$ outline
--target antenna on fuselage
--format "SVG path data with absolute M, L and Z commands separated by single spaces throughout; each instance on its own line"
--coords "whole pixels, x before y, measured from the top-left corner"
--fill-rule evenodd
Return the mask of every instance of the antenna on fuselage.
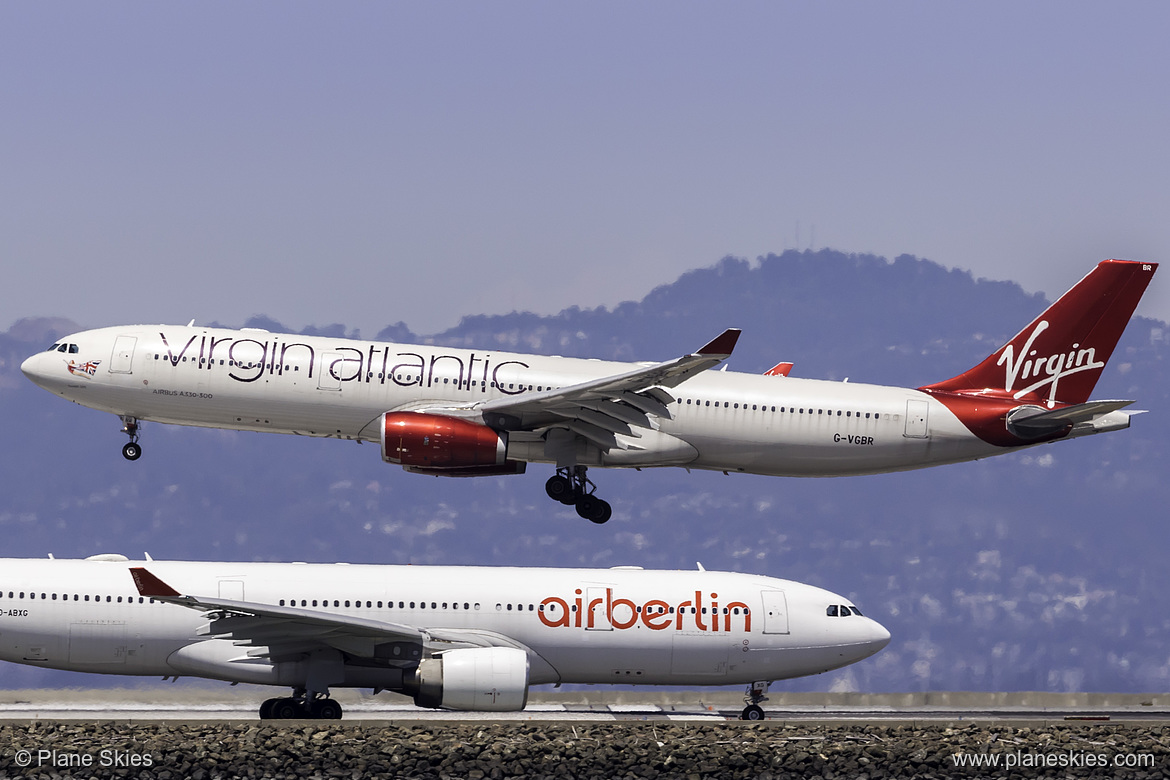
M 192 318 L 188 324 L 187 327 L 193 327 L 195 323 L 195 318 Z

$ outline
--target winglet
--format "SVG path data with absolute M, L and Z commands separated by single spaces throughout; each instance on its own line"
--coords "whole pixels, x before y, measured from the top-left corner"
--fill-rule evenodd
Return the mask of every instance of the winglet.
M 722 355 L 729 356 L 732 352 L 741 333 L 741 329 L 730 328 L 699 349 L 695 354 L 702 355 Z
M 143 567 L 132 567 L 130 571 L 137 589 L 141 596 L 154 598 L 169 597 L 174 598 L 182 595 Z

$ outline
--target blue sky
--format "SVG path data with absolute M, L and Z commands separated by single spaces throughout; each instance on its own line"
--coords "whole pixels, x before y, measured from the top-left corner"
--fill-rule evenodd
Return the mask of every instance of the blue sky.
M 908 253 L 1057 296 L 1106 256 L 1161 262 L 1170 247 L 1170 46 L 1170 9 L 1155 3 L 420 3 L 44 3 L 0 4 L 0 329 L 25 316 L 61 315 L 90 326 L 129 322 L 241 321 L 261 312 L 293 326 L 342 322 L 369 335 L 400 319 L 422 334 L 453 326 L 461 315 L 616 304 L 729 254 L 744 257 L 811 246 L 888 255 Z M 1170 280 L 1156 278 L 1139 312 L 1170 321 Z

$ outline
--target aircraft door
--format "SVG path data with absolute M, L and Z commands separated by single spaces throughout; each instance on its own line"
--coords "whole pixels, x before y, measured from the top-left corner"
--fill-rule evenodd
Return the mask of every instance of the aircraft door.
M 717 635 L 702 633 L 675 633 L 672 639 L 671 674 L 676 675 L 688 675 L 721 676 L 727 674 L 731 645 Z
M 125 622 L 103 622 L 76 622 L 70 625 L 68 658 L 70 663 L 79 664 L 125 664 L 127 655 Z
M 318 378 L 318 388 L 322 390 L 328 390 L 341 391 L 341 376 L 339 372 L 343 361 L 342 354 L 335 352 L 324 352 L 322 356 Z
M 229 600 L 240 601 L 244 601 L 244 582 L 241 580 L 225 580 L 219 580 L 219 598 Z
M 929 438 L 928 413 L 929 406 L 927 401 L 913 399 L 907 401 L 905 427 L 904 436 L 908 438 Z
M 761 594 L 763 605 L 763 613 L 764 619 L 763 634 L 790 634 L 788 613 L 785 592 L 780 590 L 763 590 Z
M 586 587 L 585 613 L 584 617 L 586 630 L 603 631 L 613 631 L 613 626 L 607 613 L 607 597 L 609 588 L 605 586 Z
M 121 373 L 128 374 L 132 373 L 132 364 L 137 338 L 132 336 L 117 336 L 113 348 L 109 369 L 110 373 Z

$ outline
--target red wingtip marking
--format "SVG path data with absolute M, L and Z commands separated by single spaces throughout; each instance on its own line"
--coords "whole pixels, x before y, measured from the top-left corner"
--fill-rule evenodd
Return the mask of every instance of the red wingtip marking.
M 144 568 L 140 567 L 134 567 L 129 570 L 140 595 L 150 597 L 177 597 L 182 595 Z
M 733 351 L 741 332 L 741 329 L 726 329 L 723 333 L 699 349 L 695 354 L 706 355 L 730 355 Z
M 787 377 L 794 365 L 792 362 L 782 362 L 765 372 L 765 375 L 770 376 L 782 376 Z

